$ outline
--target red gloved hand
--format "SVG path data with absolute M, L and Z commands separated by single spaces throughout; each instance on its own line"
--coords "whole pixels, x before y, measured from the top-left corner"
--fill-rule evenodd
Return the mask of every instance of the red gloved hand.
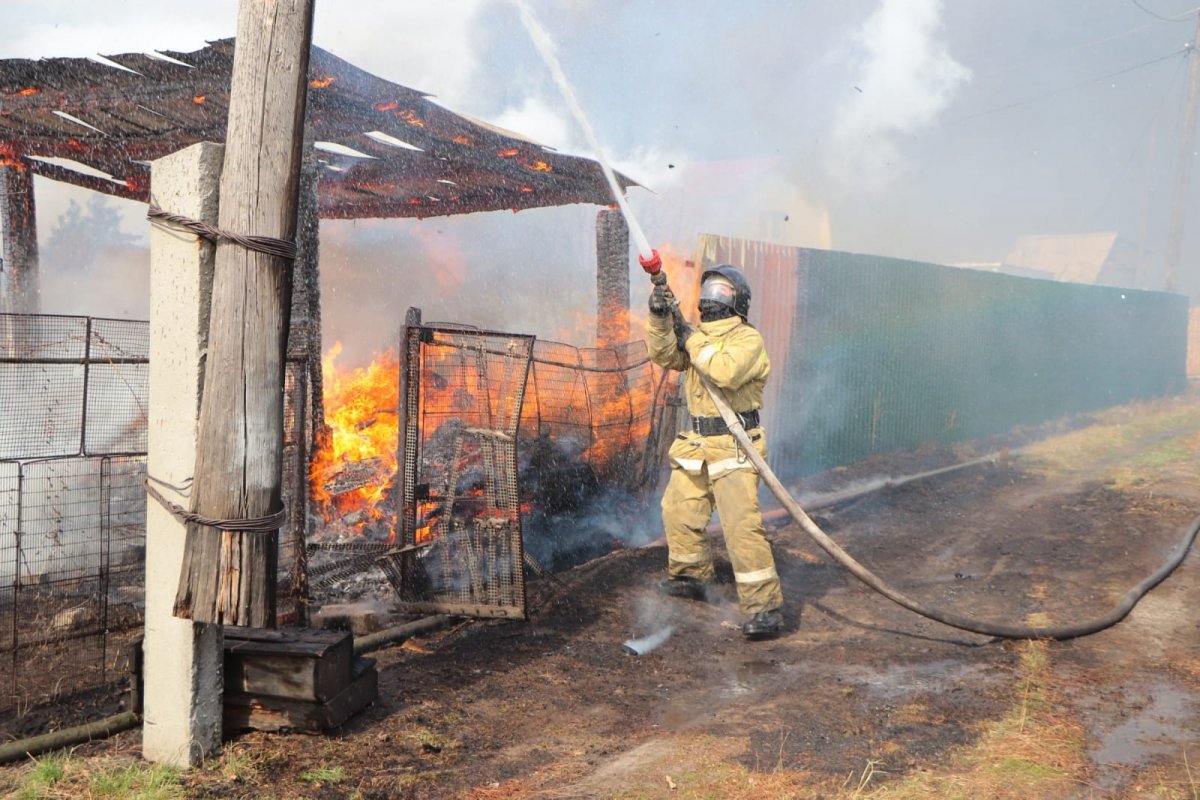
M 658 273 L 662 268 L 662 260 L 656 248 L 651 250 L 652 255 L 648 260 L 639 254 L 638 260 L 645 272 L 651 275 Z

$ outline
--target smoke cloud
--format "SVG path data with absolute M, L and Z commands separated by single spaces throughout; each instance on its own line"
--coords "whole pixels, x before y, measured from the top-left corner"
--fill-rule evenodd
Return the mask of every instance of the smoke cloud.
M 899 138 L 930 126 L 962 85 L 970 79 L 971 71 L 950 56 L 946 44 L 937 37 L 941 30 L 941 0 L 883 0 L 855 38 L 863 50 L 855 77 L 855 93 L 849 94 L 839 108 L 833 126 L 830 152 L 831 169 L 845 190 L 881 191 L 912 167 L 902 150 Z

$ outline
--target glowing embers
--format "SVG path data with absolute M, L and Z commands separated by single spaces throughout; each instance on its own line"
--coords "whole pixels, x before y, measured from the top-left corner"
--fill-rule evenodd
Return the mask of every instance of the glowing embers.
M 18 157 L 14 148 L 8 145 L 0 143 L 0 167 L 13 167 L 20 170 L 28 169 L 28 165 Z
M 204 104 L 207 100 L 207 95 L 196 95 L 192 97 L 192 102 L 198 105 Z
M 524 167 L 534 172 L 549 173 L 553 173 L 553 167 L 546 161 L 529 156 L 523 156 L 522 150 L 518 148 L 506 148 L 496 152 L 498 156 L 504 158 L 514 158 L 522 156 L 518 161 Z
M 325 88 L 331 85 L 335 82 L 335 78 L 331 76 L 324 76 L 319 78 L 315 78 L 309 81 L 309 88 Z
M 372 107 L 377 111 L 391 113 L 411 125 L 418 127 L 426 127 L 425 121 L 421 119 L 413 108 L 401 107 L 400 103 L 393 101 L 376 104 Z

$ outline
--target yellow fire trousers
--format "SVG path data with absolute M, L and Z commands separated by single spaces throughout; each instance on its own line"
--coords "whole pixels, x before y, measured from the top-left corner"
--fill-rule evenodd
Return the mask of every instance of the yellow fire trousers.
M 779 608 L 784 600 L 770 545 L 764 533 L 758 497 L 759 475 L 731 435 L 702 436 L 689 432 L 679 434 L 670 449 L 672 472 L 662 500 L 663 523 L 669 550 L 668 574 L 672 577 L 711 581 L 715 576 L 712 551 L 705 531 L 715 505 L 721 524 L 737 587 L 740 611 L 747 614 Z M 748 432 L 760 453 L 766 457 L 765 433 L 760 427 Z

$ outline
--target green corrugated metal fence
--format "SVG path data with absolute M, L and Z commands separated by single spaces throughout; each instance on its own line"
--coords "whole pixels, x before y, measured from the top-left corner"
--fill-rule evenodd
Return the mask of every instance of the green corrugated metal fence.
M 728 260 L 744 269 L 753 286 L 795 286 L 795 303 L 755 303 L 750 320 L 763 331 L 774 365 L 765 413 L 774 466 L 782 476 L 796 477 L 880 453 L 916 447 L 925 442 L 951 442 L 981 437 L 1138 399 L 1148 399 L 1181 390 L 1185 383 L 1187 300 L 1181 295 L 1055 282 L 844 252 L 770 246 L 770 257 L 744 242 L 709 236 L 701 241 L 701 267 Z M 779 270 L 794 271 L 794 280 L 780 280 Z M 794 251 L 794 259 L 780 260 L 779 251 Z

